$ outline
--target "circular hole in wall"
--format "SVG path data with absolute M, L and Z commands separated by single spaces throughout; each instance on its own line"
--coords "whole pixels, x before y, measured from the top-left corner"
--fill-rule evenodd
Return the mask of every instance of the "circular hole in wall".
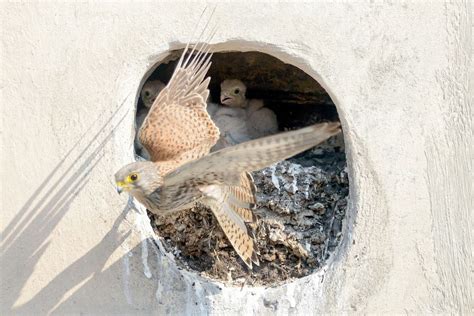
M 255 236 L 259 255 L 260 265 L 249 271 L 233 249 L 210 211 L 200 206 L 165 217 L 158 216 L 148 212 L 153 229 L 162 239 L 167 250 L 175 255 L 177 263 L 186 269 L 195 271 L 206 277 L 238 285 L 273 285 L 308 275 L 321 268 L 335 251 L 343 236 L 343 224 L 348 203 L 349 186 L 343 135 L 339 134 L 319 146 L 294 157 L 252 174 L 257 188 L 257 226 L 249 227 Z M 336 108 L 328 94 L 317 81 L 300 69 L 265 53 L 257 52 L 220 52 L 213 55 L 211 67 L 207 75 L 211 76 L 209 102 L 220 104 L 220 83 L 227 79 L 239 79 L 247 86 L 246 99 L 261 99 L 266 107 L 276 115 L 279 132 L 299 128 L 319 122 L 339 120 Z M 156 66 L 154 70 L 144 81 L 137 107 L 137 128 L 148 111 L 145 104 L 152 102 L 157 91 L 170 79 L 181 51 L 174 51 Z M 135 153 L 144 155 L 137 141 Z

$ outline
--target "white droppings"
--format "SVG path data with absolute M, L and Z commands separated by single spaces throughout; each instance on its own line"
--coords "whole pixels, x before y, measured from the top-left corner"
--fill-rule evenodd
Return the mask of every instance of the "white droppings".
M 276 169 L 276 164 L 275 164 L 270 167 L 269 168 L 271 172 L 271 179 L 273 184 L 278 191 L 279 193 L 280 191 L 280 187 L 279 180 L 275 173 Z
M 301 166 L 296 164 L 290 164 L 289 168 L 288 169 L 288 174 L 290 174 L 291 175 L 293 179 L 289 187 L 289 193 L 290 191 L 293 195 L 294 194 L 298 191 L 297 180 L 297 176 L 301 171 Z
M 148 227 L 147 229 L 149 219 L 146 213 L 146 209 L 140 204 L 133 200 L 131 204 L 134 209 L 139 213 L 135 218 L 135 223 L 140 232 L 142 241 L 141 246 L 142 253 L 141 253 L 143 268 L 144 275 L 149 279 L 153 276 L 148 265 L 148 243 L 147 238 Z
M 122 260 L 123 267 L 124 271 L 123 276 L 123 287 L 124 295 L 128 304 L 131 305 L 133 304 L 132 297 L 130 291 L 129 280 L 130 282 L 130 268 L 129 255 L 125 255 Z M 126 242 L 123 244 L 126 249 L 127 253 L 129 254 L 130 252 L 129 248 Z
M 142 261 L 144 268 L 144 274 L 149 280 L 152 276 L 152 274 L 150 271 L 147 260 L 148 260 L 148 245 L 146 237 L 142 242 L 141 244 L 142 248 Z
M 156 292 L 155 293 L 155 297 L 158 302 L 160 302 L 160 300 L 163 296 L 163 294 L 165 290 L 163 284 L 160 279 L 158 279 Z M 164 263 L 162 257 L 162 255 L 158 252 L 160 251 L 156 251 L 157 267 L 157 272 L 156 270 L 157 275 L 162 275 L 163 267 Z

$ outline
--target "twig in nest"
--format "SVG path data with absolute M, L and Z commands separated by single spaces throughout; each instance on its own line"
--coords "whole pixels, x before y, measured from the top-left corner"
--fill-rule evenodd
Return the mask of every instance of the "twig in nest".
M 274 267 L 283 273 L 287 274 L 287 271 L 273 262 L 272 263 L 271 261 L 270 266 Z
M 221 261 L 217 252 L 216 249 L 214 249 L 214 253 L 215 257 L 217 260 L 217 261 L 221 262 Z
M 210 250 L 211 248 L 211 241 L 213 234 L 214 230 L 213 228 L 209 234 L 208 239 L 208 246 Z M 215 249 L 214 250 L 215 252 Z

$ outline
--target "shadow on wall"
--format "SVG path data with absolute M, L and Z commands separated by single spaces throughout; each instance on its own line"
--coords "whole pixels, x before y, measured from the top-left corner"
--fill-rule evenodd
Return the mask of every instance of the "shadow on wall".
M 49 244 L 48 238 L 69 209 L 75 198 L 88 183 L 90 173 L 97 165 L 102 158 L 104 145 L 109 141 L 117 128 L 126 116 L 128 111 L 124 111 L 125 100 L 84 146 L 80 145 L 103 116 L 99 115 L 97 120 L 90 126 L 36 190 L 1 234 L 3 239 L 0 248 L 0 260 L 2 267 L 2 314 L 17 313 L 27 313 L 35 310 L 47 312 L 53 309 L 68 291 L 101 271 L 109 257 L 130 233 L 122 236 L 117 229 L 124 216 L 125 211 L 117 218 L 112 229 L 99 244 L 61 273 L 29 301 L 18 307 L 14 306 L 27 282 L 31 282 L 30 278 L 33 274 L 35 267 L 46 250 Z M 73 161 L 70 165 L 66 167 L 67 161 Z M 52 178 L 58 179 L 53 183 Z

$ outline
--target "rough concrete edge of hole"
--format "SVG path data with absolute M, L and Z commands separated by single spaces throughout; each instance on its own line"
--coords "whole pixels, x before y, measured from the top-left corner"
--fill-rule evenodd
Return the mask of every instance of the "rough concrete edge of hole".
M 207 300 L 204 294 L 219 291 L 219 295 L 230 296 L 240 301 L 243 297 L 252 298 L 253 304 L 247 304 L 247 308 L 256 308 L 263 300 L 273 296 L 271 292 L 277 293 L 279 289 L 284 289 L 285 293 L 292 292 L 301 285 L 305 288 L 311 287 L 311 293 L 316 295 L 309 295 L 319 305 L 324 305 L 323 287 L 325 277 L 333 273 L 335 269 L 343 264 L 347 252 L 351 244 L 353 227 L 357 213 L 357 204 L 353 197 L 357 195 L 357 191 L 353 184 L 353 180 L 351 145 L 347 138 L 349 133 L 344 133 L 344 140 L 346 144 L 346 159 L 348 164 L 349 186 L 349 199 L 343 224 L 343 238 L 336 250 L 329 258 L 324 266 L 311 274 L 301 278 L 289 280 L 284 284 L 273 287 L 242 287 L 228 286 L 223 283 L 200 276 L 197 272 L 185 270 L 178 268 L 173 255 L 165 251 L 160 239 L 154 232 L 149 222 L 148 216 L 143 212 L 137 212 L 135 216 L 146 216 L 142 220 L 146 225 L 137 226 L 136 229 L 141 231 L 145 230 L 145 237 L 153 240 L 159 254 L 158 269 L 162 271 L 164 265 L 168 269 L 172 270 L 172 275 L 180 275 L 187 283 L 187 296 L 194 294 L 197 300 Z M 231 39 L 224 42 L 212 44 L 212 52 L 224 52 L 229 51 L 240 52 L 257 51 L 277 58 L 283 62 L 294 66 L 305 72 L 320 84 L 330 96 L 336 106 L 343 129 L 347 130 L 347 123 L 344 112 L 336 96 L 321 76 L 305 58 L 311 54 L 311 49 L 301 43 L 291 43 L 290 48 L 279 46 L 264 42 L 239 39 Z M 153 71 L 164 61 L 174 58 L 172 51 L 183 49 L 187 43 L 171 42 L 157 48 L 157 53 L 138 60 L 131 65 L 125 65 L 121 77 L 122 89 L 129 91 L 134 88 L 136 94 L 133 103 L 133 127 L 129 131 L 132 145 L 135 133 L 135 113 L 141 88 Z M 289 308 L 294 307 L 295 299 L 289 296 L 285 305 Z M 160 282 L 166 280 L 158 280 L 157 295 L 161 287 Z

